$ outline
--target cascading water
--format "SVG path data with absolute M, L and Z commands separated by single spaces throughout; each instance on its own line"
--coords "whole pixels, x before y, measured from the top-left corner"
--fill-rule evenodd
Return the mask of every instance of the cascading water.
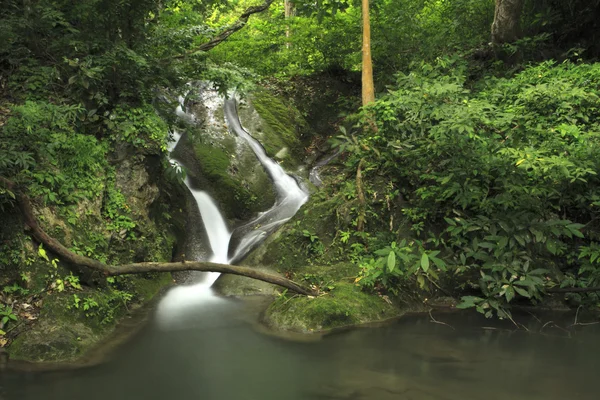
M 292 217 L 307 200 L 309 196 L 307 191 L 301 187 L 295 179 L 286 173 L 279 164 L 267 156 L 266 152 L 260 143 L 251 136 L 242 126 L 237 113 L 237 99 L 227 99 L 224 104 L 225 115 L 230 131 L 246 141 L 252 149 L 272 180 L 277 192 L 277 199 L 274 206 L 247 224 L 237 229 L 241 233 L 241 237 L 235 249 L 230 249 L 230 262 L 236 262 L 251 250 L 267 236 Z
M 194 188 L 190 179 L 186 178 L 185 183 L 196 201 L 208 237 L 212 255 L 208 261 L 225 264 L 237 261 L 251 250 L 278 227 L 291 218 L 308 199 L 308 194 L 293 177 L 287 175 L 280 165 L 268 157 L 263 147 L 242 126 L 237 113 L 237 101 L 229 98 L 223 105 L 226 120 L 230 131 L 245 141 L 253 151 L 273 181 L 277 194 L 277 200 L 271 208 L 235 231 L 240 238 L 236 246 L 230 247 L 232 234 L 213 199 L 205 192 Z M 224 301 L 214 295 L 210 288 L 220 274 L 216 273 L 203 273 L 203 279 L 197 284 L 189 286 L 182 286 L 172 289 L 159 305 L 157 311 L 157 321 L 164 327 L 173 329 L 184 320 L 180 316 L 191 308 L 197 308 L 207 304 Z M 208 121 L 213 124 L 218 123 L 214 115 L 221 104 L 217 93 L 204 88 L 201 94 L 209 112 Z M 192 123 L 197 120 L 194 115 L 185 111 L 184 97 L 180 95 L 176 115 Z M 173 139 L 168 146 L 168 152 L 173 152 L 182 136 L 179 132 L 173 131 Z M 171 164 L 179 166 L 179 162 L 171 158 Z

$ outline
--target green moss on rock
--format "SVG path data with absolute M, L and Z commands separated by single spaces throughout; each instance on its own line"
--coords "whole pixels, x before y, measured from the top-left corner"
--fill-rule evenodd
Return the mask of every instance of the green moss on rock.
M 239 111 L 241 121 L 250 131 L 255 138 L 260 141 L 269 156 L 280 160 L 287 169 L 295 169 L 300 165 L 303 155 L 302 137 L 307 136 L 309 127 L 301 113 L 292 105 L 275 96 L 265 89 L 260 89 L 252 93 L 249 101 L 260 118 L 256 118 L 249 108 L 241 107 Z
M 398 310 L 379 297 L 362 292 L 359 287 L 349 283 L 337 282 L 334 289 L 324 295 L 314 298 L 303 296 L 282 296 L 270 305 L 265 315 L 265 323 L 275 329 L 308 332 L 321 331 L 339 327 L 381 320 L 397 315 Z
M 154 298 L 163 288 L 172 284 L 173 280 L 171 273 L 148 273 L 146 274 L 139 274 L 131 276 L 131 283 L 133 287 L 132 291 L 136 294 L 139 302 L 147 302 Z

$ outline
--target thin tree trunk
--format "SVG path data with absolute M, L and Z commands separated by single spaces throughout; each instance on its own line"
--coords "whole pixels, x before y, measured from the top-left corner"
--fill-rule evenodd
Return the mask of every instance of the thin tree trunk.
M 362 100 L 363 106 L 371 103 L 375 101 L 375 95 L 373 77 L 373 72 L 371 50 L 371 35 L 370 28 L 369 5 L 369 0 L 362 0 L 362 14 L 363 30 L 362 53 Z
M 295 16 L 295 7 L 293 3 L 289 0 L 284 0 L 284 11 L 285 19 L 287 20 L 292 17 Z M 289 40 L 290 36 L 291 36 L 291 32 L 289 24 L 287 24 L 286 27 L 286 48 L 291 48 L 291 44 Z
M 495 15 L 491 30 L 492 45 L 499 45 L 513 42 L 521 38 L 522 33 L 521 29 L 520 20 L 524 4 L 524 0 L 496 0 L 495 4 Z

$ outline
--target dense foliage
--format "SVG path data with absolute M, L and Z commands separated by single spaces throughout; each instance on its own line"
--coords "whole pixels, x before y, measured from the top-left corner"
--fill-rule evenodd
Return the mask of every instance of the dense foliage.
M 495 16 L 494 0 L 370 0 L 373 61 L 378 101 L 358 112 L 356 99 L 330 95 L 332 90 L 318 87 L 318 75 L 354 86 L 361 67 L 361 2 L 353 0 L 292 1 L 293 13 L 277 0 L 263 14 L 240 20 L 243 11 L 263 1 L 157 0 L 5 0 L 0 11 L 0 174 L 33 199 L 41 220 L 57 217 L 63 222 L 53 232 L 75 252 L 107 262 L 159 259 L 171 256 L 166 233 L 151 233 L 119 178 L 119 168 L 131 170 L 152 158 L 161 176 L 178 177 L 166 158 L 166 146 L 176 95 L 187 92 L 185 81 L 210 79 L 223 94 L 231 87 L 242 89 L 261 83 L 284 93 L 304 93 L 306 119 L 319 130 L 309 138 L 283 138 L 297 144 L 311 139 L 309 150 L 327 150 L 326 141 L 339 132 L 343 163 L 337 172 L 345 179 L 314 197 L 326 197 L 349 222 L 333 231 L 331 243 L 311 230 L 292 228 L 311 258 L 325 262 L 332 242 L 337 246 L 336 261 L 360 264 L 360 275 L 352 278 L 366 290 L 383 296 L 417 288 L 462 297 L 462 307 L 474 307 L 487 315 L 510 317 L 509 303 L 524 300 L 539 302 L 555 288 L 592 288 L 600 285 L 598 116 L 600 69 L 593 61 L 600 55 L 598 32 L 600 0 L 524 0 L 517 42 L 490 46 L 490 28 Z M 68 270 L 31 241 L 15 216 L 15 189 L 2 184 L 0 188 L 0 215 L 19 231 L 0 230 L 0 272 L 10 276 L 0 295 L 0 347 L 4 327 L 15 322 L 13 298 L 33 295 L 28 290 L 70 292 L 64 308 L 108 324 L 132 299 L 134 279 L 102 280 L 103 289 L 86 296 L 78 291 L 95 280 L 75 269 Z M 223 154 L 204 151 L 203 165 L 214 167 L 213 178 L 229 188 L 219 171 L 231 161 Z M 207 53 L 198 47 L 231 27 L 244 28 Z M 263 115 L 287 112 L 286 104 L 256 100 L 255 106 Z M 599 304 L 599 297 L 593 292 L 568 295 L 573 304 Z M 152 210 L 154 219 L 171 219 L 165 205 Z M 146 241 L 149 234 L 157 251 L 134 245 Z M 335 105 L 348 114 L 324 116 Z M 294 128 L 274 125 L 279 130 L 293 137 Z M 37 264 L 44 270 L 37 282 L 32 269 Z M 327 106 L 313 98 L 326 95 Z
M 540 300 L 546 289 L 555 286 L 595 287 L 600 281 L 598 263 L 598 207 L 600 203 L 598 113 L 600 70 L 598 64 L 558 63 L 550 61 L 531 66 L 511 78 L 485 78 L 472 89 L 466 87 L 465 64 L 455 60 L 440 60 L 434 65 L 425 63 L 409 74 L 397 74 L 397 84 L 364 113 L 375 121 L 376 127 L 367 126 L 367 133 L 358 133 L 359 145 L 352 147 L 354 166 L 362 159 L 367 160 L 368 175 L 383 174 L 395 190 L 408 203 L 402 211 L 410 220 L 414 238 L 378 252 L 372 261 L 365 262 L 362 282 L 370 287 L 380 282 L 391 289 L 400 280 L 416 275 L 438 281 L 441 272 L 451 272 L 464 280 L 463 289 L 478 294 L 464 298 L 464 306 L 473 306 L 490 313 L 494 309 L 504 316 L 503 305 L 518 297 Z

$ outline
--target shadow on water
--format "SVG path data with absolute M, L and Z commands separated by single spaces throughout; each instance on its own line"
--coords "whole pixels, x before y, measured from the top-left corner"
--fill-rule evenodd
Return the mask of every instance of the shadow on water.
M 5 400 L 54 399 L 125 400 L 148 399 L 209 399 L 213 400 L 250 399 L 264 400 L 337 399 L 515 399 L 598 399 L 596 379 L 600 360 L 599 329 L 593 326 L 583 328 L 570 338 L 550 330 L 545 334 L 494 328 L 481 329 L 491 322 L 469 314 L 447 314 L 435 317 L 453 326 L 432 323 L 429 316 L 411 316 L 379 328 L 351 330 L 327 336 L 311 342 L 290 341 L 258 332 L 249 321 L 256 318 L 245 303 L 210 296 L 210 300 L 179 308 L 171 314 L 160 311 L 150 325 L 127 344 L 108 363 L 87 369 L 41 373 L 4 373 L 0 380 Z

